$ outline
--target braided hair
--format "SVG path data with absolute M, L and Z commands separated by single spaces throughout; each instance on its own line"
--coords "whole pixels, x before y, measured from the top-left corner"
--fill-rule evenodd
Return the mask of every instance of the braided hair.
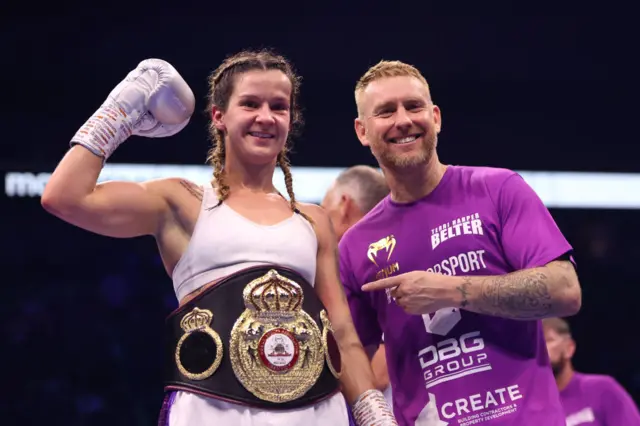
M 282 151 L 278 154 L 277 163 L 283 173 L 291 210 L 305 217 L 309 222 L 314 223 L 309 216 L 299 211 L 293 188 L 293 180 L 290 168 L 290 163 L 287 155 L 291 146 L 291 140 L 300 133 L 303 123 L 303 119 L 298 99 L 299 95 L 301 78 L 297 76 L 292 66 L 284 57 L 267 50 L 258 51 L 243 51 L 227 58 L 209 77 L 208 112 L 215 106 L 223 111 L 227 110 L 230 98 L 234 88 L 235 76 L 254 70 L 279 70 L 287 76 L 292 85 L 291 102 L 291 118 L 289 136 Z M 216 183 L 218 199 L 222 202 L 227 199 L 230 193 L 230 188 L 226 181 L 224 166 L 226 156 L 224 140 L 224 134 L 211 122 L 209 128 L 210 135 L 213 142 L 212 146 L 208 153 L 207 161 L 213 168 L 213 176 Z

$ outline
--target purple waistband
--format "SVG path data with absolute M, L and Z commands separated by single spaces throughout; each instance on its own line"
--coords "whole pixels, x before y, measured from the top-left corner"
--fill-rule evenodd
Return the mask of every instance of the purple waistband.
M 167 393 L 163 401 L 160 413 L 158 422 L 158 426 L 169 426 L 169 415 L 171 407 L 173 404 L 176 396 L 176 392 Z

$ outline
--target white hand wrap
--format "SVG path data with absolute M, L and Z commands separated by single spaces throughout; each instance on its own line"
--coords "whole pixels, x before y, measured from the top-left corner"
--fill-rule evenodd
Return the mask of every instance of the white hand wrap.
M 366 391 L 358 397 L 352 408 L 355 421 L 358 426 L 399 426 L 382 392 L 378 390 L 372 389 Z
M 140 63 L 137 68 L 130 72 L 125 79 L 114 88 L 100 108 L 88 119 L 71 140 L 71 145 L 80 144 L 106 161 L 120 144 L 133 134 L 153 138 L 170 136 L 177 133 L 187 125 L 195 108 L 195 99 L 192 91 L 175 69 L 167 62 L 157 59 L 148 59 Z

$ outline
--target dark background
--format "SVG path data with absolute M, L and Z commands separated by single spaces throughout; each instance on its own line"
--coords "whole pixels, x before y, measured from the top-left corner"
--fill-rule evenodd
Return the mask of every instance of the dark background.
M 372 155 L 358 143 L 353 130 L 355 81 L 379 59 L 399 59 L 419 67 L 430 83 L 434 100 L 442 109 L 443 125 L 438 152 L 446 163 L 496 166 L 522 170 L 640 172 L 636 131 L 631 129 L 634 102 L 626 94 L 634 78 L 624 65 L 634 50 L 630 27 L 621 16 L 610 20 L 603 15 L 550 17 L 501 16 L 428 18 L 425 11 L 396 8 L 397 16 L 341 16 L 285 17 L 216 15 L 214 4 L 180 11 L 156 6 L 145 16 L 129 9 L 109 19 L 96 13 L 84 15 L 6 15 L 0 23 L 3 64 L 2 149 L 0 171 L 51 171 L 68 147 L 68 140 L 130 69 L 149 56 L 169 60 L 191 86 L 197 98 L 197 112 L 187 129 L 167 140 L 131 138 L 109 160 L 115 163 L 203 164 L 208 146 L 205 109 L 206 77 L 228 55 L 244 48 L 274 47 L 292 60 L 304 78 L 302 98 L 307 124 L 291 158 L 295 166 L 326 166 L 375 165 Z M 171 282 L 164 271 L 152 239 L 117 240 L 89 234 L 46 214 L 36 198 L 10 198 L 0 195 L 3 274 L 1 303 L 3 369 L 0 394 L 1 424 L 150 425 L 155 423 L 162 399 L 161 366 L 163 319 L 176 304 Z M 584 295 L 582 311 L 570 320 L 579 346 L 574 362 L 580 371 L 613 375 L 640 402 L 637 302 L 640 295 L 635 269 L 640 253 L 636 243 L 640 237 L 638 210 L 579 210 L 551 210 L 560 227 L 575 248 Z

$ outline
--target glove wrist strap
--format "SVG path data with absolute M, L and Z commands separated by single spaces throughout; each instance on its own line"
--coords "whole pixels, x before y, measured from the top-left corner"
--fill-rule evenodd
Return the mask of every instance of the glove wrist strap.
M 129 115 L 115 101 L 107 100 L 83 125 L 76 133 L 70 142 L 71 146 L 78 144 L 83 146 L 96 155 L 103 158 L 105 162 L 120 144 L 130 136 L 133 132 L 134 118 Z
M 382 392 L 375 389 L 370 389 L 361 394 L 353 405 L 353 414 L 357 425 L 362 426 L 397 426 L 398 424 Z

